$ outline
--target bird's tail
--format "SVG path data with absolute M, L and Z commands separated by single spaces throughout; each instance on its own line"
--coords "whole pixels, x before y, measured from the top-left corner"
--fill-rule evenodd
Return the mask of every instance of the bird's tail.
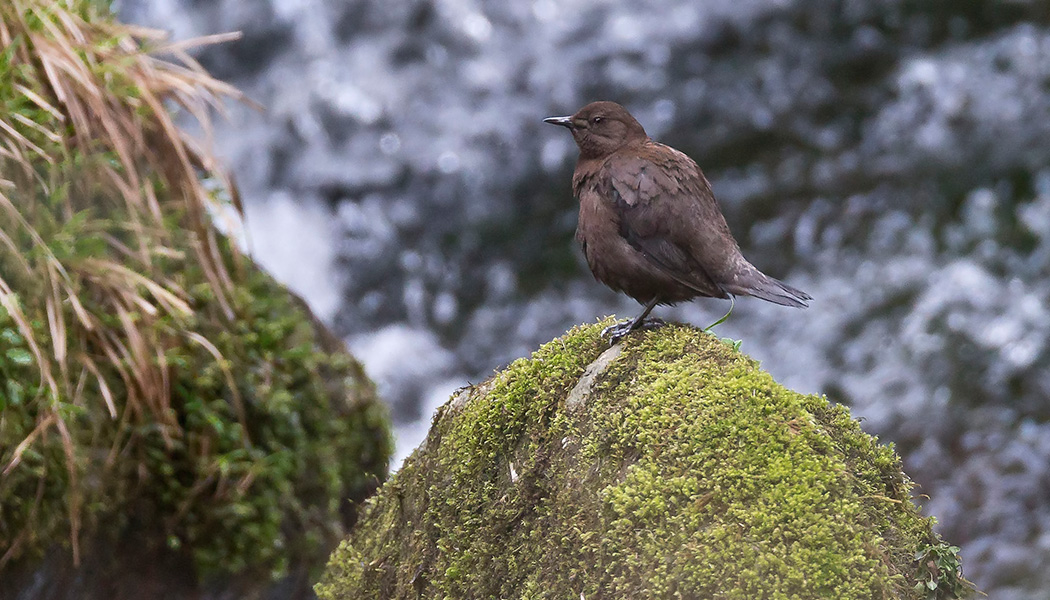
M 808 301 L 813 298 L 806 293 L 771 277 L 765 275 L 752 267 L 752 272 L 746 277 L 739 279 L 735 286 L 727 286 L 726 290 L 734 294 L 751 296 L 780 305 L 799 308 L 808 308 Z

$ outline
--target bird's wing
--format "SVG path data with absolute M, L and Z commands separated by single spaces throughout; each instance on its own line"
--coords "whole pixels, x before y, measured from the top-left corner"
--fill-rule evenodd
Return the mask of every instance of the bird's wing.
M 620 235 L 655 266 L 680 283 L 706 296 L 725 297 L 727 292 L 719 282 L 718 268 L 729 256 L 727 250 L 737 250 L 706 181 L 694 162 L 683 154 L 664 146 L 659 146 L 658 151 L 612 155 L 603 166 L 600 180 L 609 183 L 607 194 L 619 219 Z M 726 238 L 732 248 L 724 248 Z

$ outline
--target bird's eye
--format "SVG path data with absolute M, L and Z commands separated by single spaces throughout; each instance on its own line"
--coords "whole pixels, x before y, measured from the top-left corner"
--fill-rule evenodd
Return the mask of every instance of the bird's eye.
M 603 118 L 599 116 L 596 116 L 591 119 L 592 124 L 598 124 L 602 122 Z

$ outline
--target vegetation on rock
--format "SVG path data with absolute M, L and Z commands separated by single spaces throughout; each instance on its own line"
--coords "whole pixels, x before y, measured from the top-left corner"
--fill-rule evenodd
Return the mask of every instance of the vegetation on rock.
M 64 544 L 79 561 L 83 539 L 118 538 L 126 531 L 163 548 L 188 554 L 201 578 L 253 571 L 274 575 L 320 563 L 354 517 L 354 505 L 384 477 L 391 448 L 385 414 L 359 364 L 317 324 L 305 305 L 254 265 L 211 227 L 209 213 L 239 209 L 234 190 L 213 159 L 175 128 L 168 108 L 186 110 L 207 126 L 207 110 L 237 92 L 210 77 L 177 45 L 164 46 L 158 33 L 120 25 L 98 1 L 14 0 L 0 4 L 0 570 L 26 564 Z M 176 62 L 154 59 L 149 52 L 164 52 Z
M 317 591 L 322 600 L 373 598 L 927 598 L 930 548 L 945 548 L 911 500 L 911 486 L 894 451 L 863 432 L 844 407 L 786 389 L 730 345 L 691 327 L 673 326 L 634 336 L 608 350 L 599 333 L 608 322 L 575 329 L 480 385 L 462 390 L 438 412 L 427 440 L 370 502 L 358 526 L 334 553 Z M 953 572 L 937 572 L 932 597 L 948 598 L 961 589 L 957 560 Z

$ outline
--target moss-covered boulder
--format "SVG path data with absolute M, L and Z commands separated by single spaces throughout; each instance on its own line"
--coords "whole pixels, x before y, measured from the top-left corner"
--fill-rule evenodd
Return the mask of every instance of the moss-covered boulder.
M 195 323 L 222 357 L 221 363 L 200 343 L 173 343 L 164 351 L 173 363 L 169 415 L 174 426 L 132 413 L 122 389 L 113 397 L 124 418 L 111 419 L 99 394 L 86 394 L 87 405 L 79 408 L 66 398 L 42 395 L 23 340 L 0 307 L 0 465 L 14 465 L 0 477 L 0 550 L 0 600 L 107 600 L 211 598 L 307 598 L 328 553 L 354 522 L 358 504 L 384 480 L 392 448 L 385 409 L 360 365 L 293 294 L 253 267 L 230 297 L 238 321 L 227 325 Z M 51 404 L 70 412 L 65 424 L 67 437 L 49 432 L 33 437 Z M 194 303 L 201 321 L 211 303 L 206 286 L 198 286 Z
M 950 597 L 961 590 L 956 549 L 941 544 L 911 499 L 911 486 L 894 451 L 863 432 L 845 408 L 783 388 L 754 361 L 718 339 L 691 327 L 673 326 L 633 336 L 611 349 L 599 336 L 603 323 L 575 329 L 483 383 L 459 391 L 437 414 L 427 440 L 370 502 L 354 533 L 336 550 L 316 591 L 323 600 L 382 598 L 909 598 Z
M 238 191 L 203 144 L 188 142 L 168 111 L 178 106 L 207 123 L 206 108 L 238 93 L 210 76 L 176 46 L 165 49 L 171 60 L 155 58 L 161 35 L 115 22 L 105 3 L 94 0 L 0 2 L 0 362 L 0 599 L 137 600 L 141 598 L 306 598 L 329 553 L 354 521 L 357 504 L 385 478 L 391 447 L 386 414 L 361 366 L 314 317 L 304 303 L 265 273 L 212 226 L 211 214 L 225 219 L 239 212 Z

